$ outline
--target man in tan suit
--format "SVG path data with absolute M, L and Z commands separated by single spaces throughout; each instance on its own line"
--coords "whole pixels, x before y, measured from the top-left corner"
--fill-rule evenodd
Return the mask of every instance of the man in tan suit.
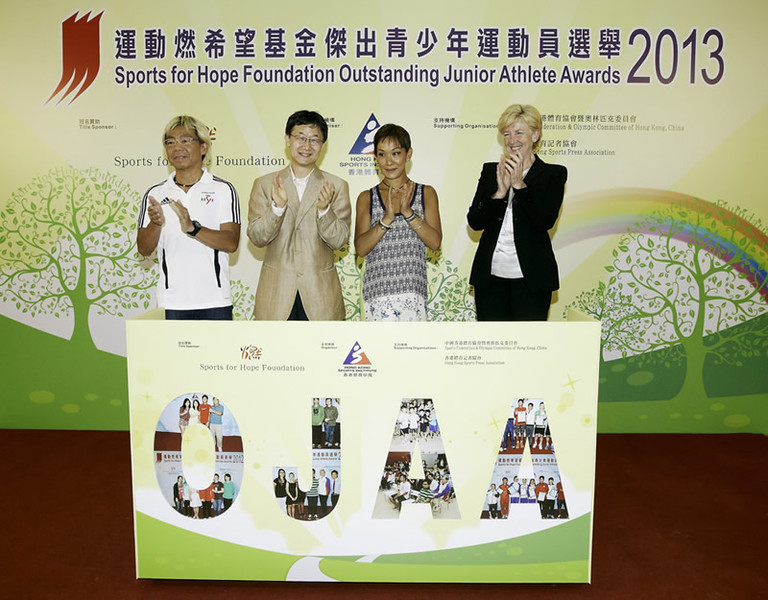
M 301 110 L 290 116 L 285 128 L 285 141 L 291 155 L 291 163 L 286 169 L 258 178 L 254 183 L 250 198 L 247 234 L 254 246 L 267 248 L 256 292 L 254 315 L 257 320 L 344 320 L 345 308 L 334 260 L 334 252 L 348 242 L 350 233 L 351 209 L 347 182 L 317 168 L 316 164 L 327 137 L 327 123 L 317 112 Z

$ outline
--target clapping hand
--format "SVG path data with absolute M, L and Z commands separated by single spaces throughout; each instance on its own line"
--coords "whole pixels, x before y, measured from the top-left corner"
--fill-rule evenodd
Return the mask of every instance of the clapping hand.
M 327 180 L 324 180 L 318 198 L 316 205 L 319 211 L 324 211 L 330 205 L 335 193 L 335 188 L 331 182 Z
M 192 231 L 194 227 L 192 220 L 187 209 L 180 201 L 171 199 L 170 202 L 170 206 L 178 217 L 182 231 L 186 233 Z
M 282 179 L 279 174 L 276 174 L 272 180 L 271 191 L 271 201 L 279 208 L 283 208 L 287 203 L 287 192 Z
M 149 197 L 148 216 L 152 224 L 158 227 L 162 227 L 165 223 L 164 215 L 161 207 L 158 201 L 154 197 L 150 196 Z
M 522 156 L 515 152 L 508 156 L 502 154 L 496 168 L 497 190 L 495 197 L 500 198 L 505 197 L 509 191 L 510 187 L 518 189 L 524 187 L 523 180 L 524 168 Z

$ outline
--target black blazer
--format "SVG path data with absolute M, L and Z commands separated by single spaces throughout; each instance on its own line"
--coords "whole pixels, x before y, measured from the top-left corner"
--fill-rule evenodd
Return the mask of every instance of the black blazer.
M 568 169 L 560 165 L 547 164 L 536 155 L 534 161 L 524 179 L 527 187 L 514 191 L 513 202 L 513 217 L 515 244 L 526 285 L 532 290 L 551 291 L 559 288 L 558 270 L 548 231 L 555 225 L 562 204 Z M 476 287 L 486 287 L 490 280 L 492 259 L 508 203 L 508 197 L 501 199 L 491 198 L 497 189 L 496 174 L 497 163 L 485 163 L 467 217 L 468 224 L 474 230 L 483 230 L 471 269 L 470 284 Z

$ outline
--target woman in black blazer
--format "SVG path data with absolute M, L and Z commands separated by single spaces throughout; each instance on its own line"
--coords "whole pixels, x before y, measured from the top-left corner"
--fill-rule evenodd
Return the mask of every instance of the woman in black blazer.
M 559 286 L 558 270 L 548 231 L 555 225 L 562 204 L 567 174 L 566 167 L 544 163 L 535 153 L 540 146 L 542 122 L 540 113 L 534 106 L 514 104 L 507 108 L 500 117 L 497 127 L 503 138 L 504 151 L 498 163 L 485 163 L 467 217 L 469 227 L 483 231 L 472 266 L 470 284 L 474 286 L 478 321 L 541 321 L 547 319 L 552 294 Z

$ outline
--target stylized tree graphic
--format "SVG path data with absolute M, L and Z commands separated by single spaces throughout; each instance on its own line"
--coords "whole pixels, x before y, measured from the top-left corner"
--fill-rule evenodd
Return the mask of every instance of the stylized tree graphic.
M 461 277 L 458 272 L 458 267 L 453 267 L 451 261 L 445 259 L 444 261 L 434 262 L 428 262 L 428 273 L 430 296 L 428 300 L 428 318 L 432 321 L 476 321 L 474 304 L 469 293 L 469 285 L 466 277 Z
M 72 342 L 93 346 L 88 326 L 88 315 L 93 308 L 100 314 L 120 317 L 149 308 L 150 291 L 156 280 L 155 271 L 142 268 L 135 246 L 135 230 L 140 198 L 126 183 L 116 177 L 93 168 L 81 170 L 68 167 L 52 171 L 15 191 L 0 212 L 0 300 L 14 304 L 17 310 L 32 315 L 51 314 L 59 318 L 75 318 Z
M 255 299 L 255 291 L 242 280 L 230 280 L 233 305 L 233 316 L 235 320 L 248 320 L 252 319 Z
M 335 256 L 337 272 L 340 280 L 346 313 L 345 320 L 350 321 L 360 321 L 362 316 L 361 311 L 361 294 L 363 257 L 358 257 L 351 248 L 348 243 L 335 252 Z
M 429 321 L 475 321 L 474 305 L 469 294 L 469 286 L 466 277 L 459 276 L 457 267 L 453 267 L 451 262 L 442 258 L 442 254 L 430 252 L 428 256 L 427 271 L 429 294 L 427 301 L 427 312 Z M 345 252 L 346 246 L 338 252 L 344 252 L 343 257 L 336 264 L 341 283 L 346 309 L 346 320 L 361 321 L 362 285 L 362 273 L 364 258 L 350 252 Z
M 567 318 L 569 308 L 573 308 L 578 310 L 584 314 L 597 320 L 601 320 L 605 310 L 606 296 L 606 286 L 604 282 L 600 281 L 597 288 L 581 292 L 576 297 L 563 311 L 562 318 Z
M 611 274 L 607 284 L 577 297 L 573 306 L 602 320 L 603 355 L 605 359 L 642 355 L 649 356 L 652 351 L 668 348 L 663 360 L 685 362 L 686 374 L 680 397 L 706 397 L 702 376 L 705 358 L 710 355 L 716 362 L 738 364 L 740 358 L 766 352 L 768 340 L 748 327 L 733 329 L 730 336 L 719 333 L 768 312 L 765 264 L 759 264 L 759 258 L 768 255 L 768 245 L 759 220 L 748 217 L 745 210 L 728 208 L 725 204 L 712 205 L 693 198 L 678 201 L 644 220 L 621 238 L 613 253 L 613 263 L 605 269 Z

